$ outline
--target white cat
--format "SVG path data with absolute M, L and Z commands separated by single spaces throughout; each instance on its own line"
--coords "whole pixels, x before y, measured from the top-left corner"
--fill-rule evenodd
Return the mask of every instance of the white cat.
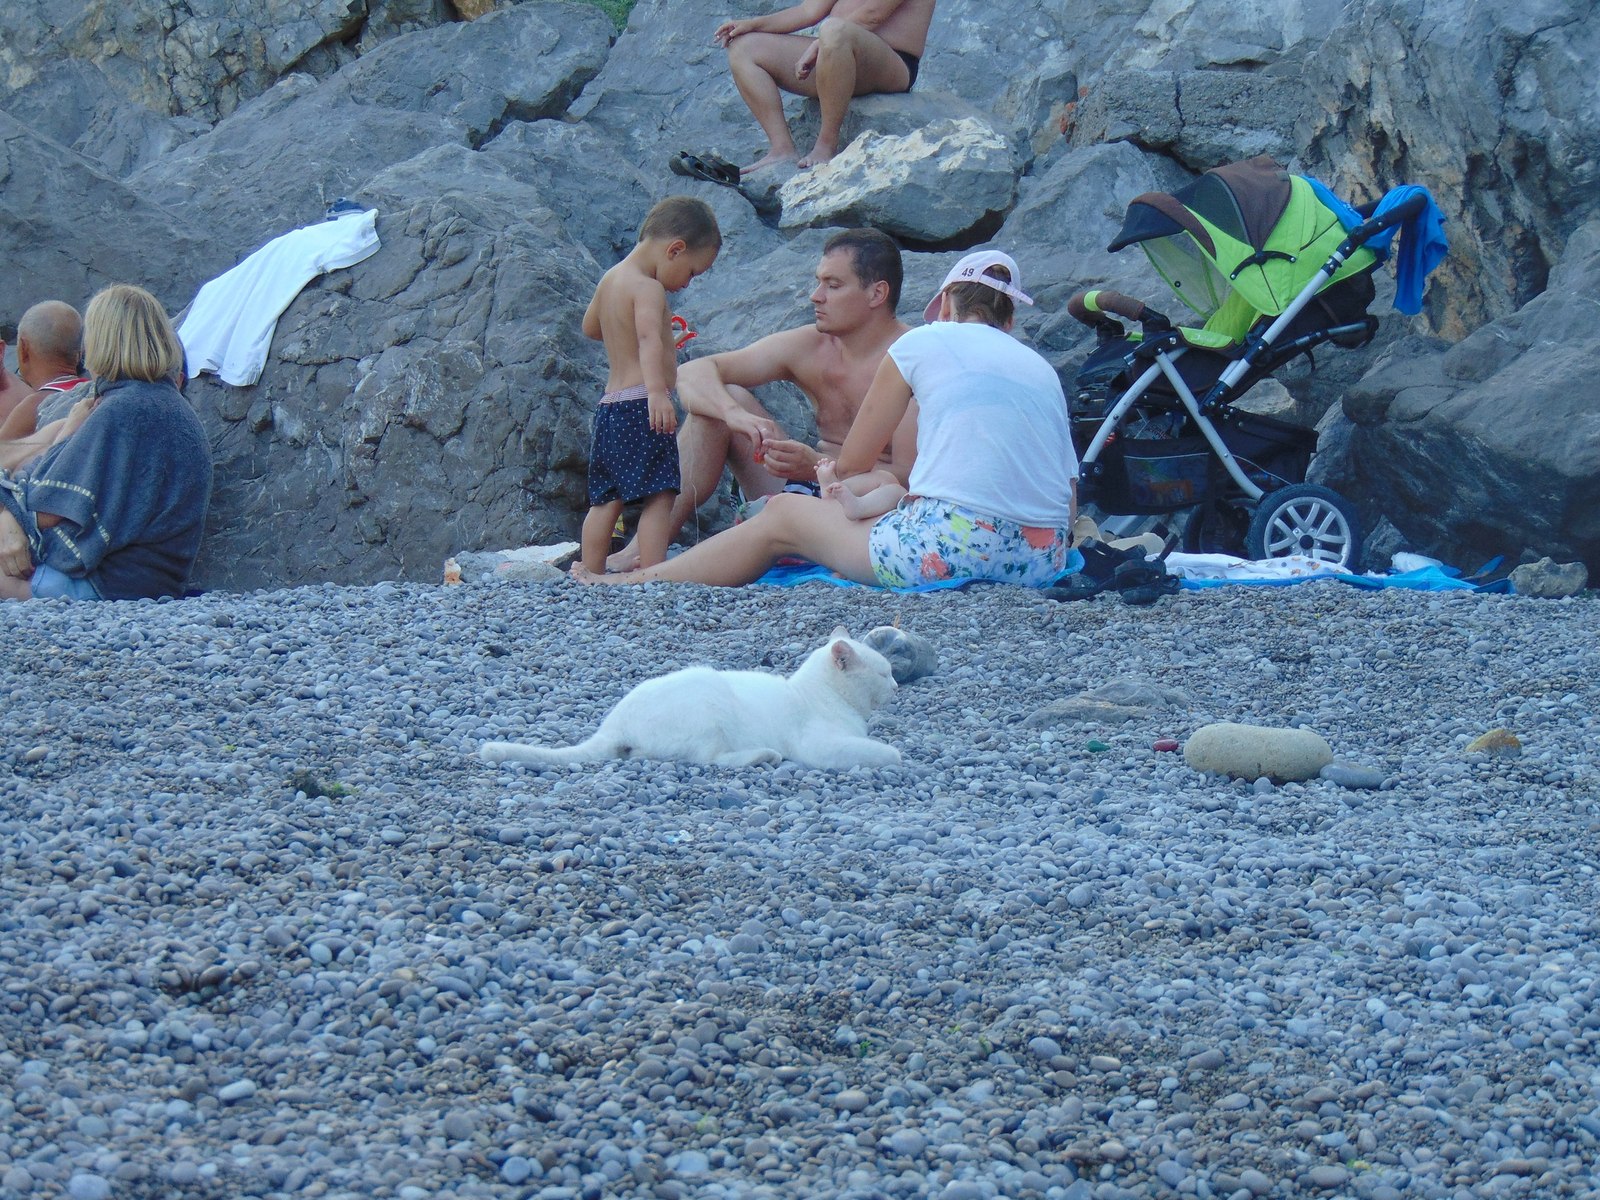
M 902 757 L 896 748 L 866 736 L 868 717 L 897 690 L 888 661 L 870 646 L 853 641 L 842 625 L 791 676 L 691 667 L 643 682 L 626 695 L 605 718 L 594 735 L 575 746 L 556 748 L 504 742 L 484 743 L 479 752 L 485 762 L 521 761 L 543 765 L 620 758 L 673 759 L 740 767 L 791 759 L 809 767 L 837 769 L 898 763 Z

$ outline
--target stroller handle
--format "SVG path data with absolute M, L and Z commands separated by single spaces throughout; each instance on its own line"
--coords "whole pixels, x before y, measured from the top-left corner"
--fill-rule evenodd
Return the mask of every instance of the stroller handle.
M 1167 317 L 1140 301 L 1118 292 L 1106 289 L 1090 289 L 1077 292 L 1069 300 L 1067 306 L 1068 313 L 1077 320 L 1099 330 L 1116 323 L 1108 320 L 1106 313 L 1143 325 L 1147 330 L 1163 330 L 1171 328 L 1171 322 Z M 1121 329 L 1119 325 L 1116 330 L 1120 335 Z
M 1422 191 L 1406 198 L 1380 216 L 1369 216 L 1349 232 L 1347 240 L 1352 248 L 1361 246 L 1384 230 L 1406 223 L 1424 209 L 1430 202 L 1429 196 Z

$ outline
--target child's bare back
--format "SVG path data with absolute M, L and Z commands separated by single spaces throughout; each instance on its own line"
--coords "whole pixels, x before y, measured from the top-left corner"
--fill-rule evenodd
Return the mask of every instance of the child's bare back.
M 609 366 L 605 392 L 610 395 L 643 385 L 649 394 L 669 394 L 675 385 L 676 359 L 670 329 L 671 316 L 664 287 L 658 279 L 648 273 L 629 257 L 606 271 L 598 285 L 584 322 L 584 333 L 603 342 Z M 663 413 L 660 426 L 652 412 L 652 427 L 671 433 L 676 425 L 675 413 Z

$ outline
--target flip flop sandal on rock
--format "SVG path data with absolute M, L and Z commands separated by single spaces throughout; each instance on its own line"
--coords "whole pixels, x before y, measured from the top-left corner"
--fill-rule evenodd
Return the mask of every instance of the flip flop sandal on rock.
M 736 165 L 714 154 L 696 155 L 686 151 L 680 151 L 669 160 L 669 167 L 674 173 L 685 177 L 701 179 L 724 186 L 735 187 L 740 183 L 740 171 Z

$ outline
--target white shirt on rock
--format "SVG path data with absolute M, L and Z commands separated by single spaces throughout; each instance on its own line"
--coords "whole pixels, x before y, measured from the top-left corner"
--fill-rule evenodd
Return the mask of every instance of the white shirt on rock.
M 272 240 L 230 270 L 202 286 L 177 332 L 186 352 L 190 375 L 214 370 L 224 382 L 240 387 L 255 383 L 262 372 L 279 316 L 309 282 L 325 272 L 358 264 L 380 248 L 375 228 L 376 209 L 299 228 Z

